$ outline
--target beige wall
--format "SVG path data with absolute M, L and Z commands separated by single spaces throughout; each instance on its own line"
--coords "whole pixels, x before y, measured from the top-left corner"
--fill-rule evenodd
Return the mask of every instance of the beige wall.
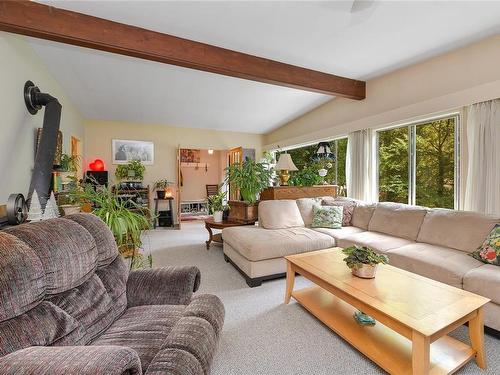
M 206 184 L 217 185 L 221 183 L 220 173 L 223 168 L 220 164 L 220 156 L 223 152 L 215 150 L 211 156 L 207 150 L 200 150 L 200 162 L 197 169 L 195 166 L 182 166 L 181 168 L 183 179 L 182 196 L 182 200 L 203 200 L 207 198 L 206 189 Z
M 242 146 L 246 148 L 254 148 L 260 157 L 261 151 L 263 136 L 255 134 L 175 127 L 164 125 L 149 125 L 118 122 L 96 121 L 85 121 L 85 165 L 96 158 L 102 159 L 105 163 L 106 169 L 110 171 L 110 176 L 113 180 L 116 166 L 112 164 L 112 153 L 111 149 L 112 139 L 123 139 L 153 141 L 155 148 L 155 158 L 154 165 L 146 166 L 144 184 L 151 185 L 158 179 L 166 178 L 176 182 L 176 159 L 177 149 L 179 145 L 183 148 L 191 148 L 225 150 L 235 147 Z
M 80 114 L 48 71 L 42 62 L 22 37 L 0 32 L 0 106 L 1 110 L 0 133 L 0 175 L 2 179 L 0 186 L 0 205 L 6 202 L 10 193 L 20 192 L 26 195 L 28 191 L 34 159 L 35 129 L 42 126 L 44 110 L 39 111 L 35 116 L 29 114 L 25 106 L 22 94 L 24 85 L 27 80 L 31 80 L 44 92 L 48 93 L 57 98 L 62 105 L 61 131 L 63 132 L 63 151 L 70 152 L 70 139 L 72 135 L 82 140 L 84 136 L 83 120 Z
M 364 128 L 385 126 L 400 122 L 423 118 L 460 108 L 473 103 L 500 97 L 500 35 L 482 41 L 377 78 L 367 82 L 367 99 L 360 101 L 336 98 L 316 109 L 266 135 L 264 141 L 264 149 L 294 145 L 346 134 L 352 131 Z

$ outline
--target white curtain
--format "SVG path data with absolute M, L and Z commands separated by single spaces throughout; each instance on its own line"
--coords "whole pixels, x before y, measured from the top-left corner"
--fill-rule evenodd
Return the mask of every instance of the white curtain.
M 486 213 L 500 215 L 500 99 L 497 99 L 471 105 L 468 109 L 466 131 L 467 129 L 468 151 L 468 164 L 467 181 L 465 194 L 464 209 Z
M 346 165 L 346 171 L 347 193 L 348 197 L 368 201 L 373 201 L 375 188 L 373 173 L 373 137 L 371 129 L 365 129 L 357 131 L 348 134 L 348 139 Z

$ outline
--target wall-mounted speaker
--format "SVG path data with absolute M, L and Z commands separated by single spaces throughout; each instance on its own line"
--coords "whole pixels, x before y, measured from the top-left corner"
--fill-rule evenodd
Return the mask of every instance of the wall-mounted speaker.
M 108 186 L 108 171 L 87 171 L 86 173 L 86 177 L 85 181 L 86 183 L 90 183 L 96 185 L 101 185 Z

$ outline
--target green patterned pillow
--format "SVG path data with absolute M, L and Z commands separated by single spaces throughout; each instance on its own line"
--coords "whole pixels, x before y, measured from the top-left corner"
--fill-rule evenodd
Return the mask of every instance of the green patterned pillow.
M 489 234 L 484 242 L 477 250 L 470 254 L 474 258 L 485 263 L 500 266 L 500 224 L 496 224 Z
M 313 205 L 313 219 L 311 227 L 316 228 L 327 228 L 338 229 L 342 227 L 343 211 L 343 206 L 325 206 Z

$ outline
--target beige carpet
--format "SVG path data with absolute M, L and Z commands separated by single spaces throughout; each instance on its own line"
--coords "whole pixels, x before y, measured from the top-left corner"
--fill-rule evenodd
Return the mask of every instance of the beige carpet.
M 152 248 L 155 266 L 170 265 L 197 265 L 202 273 L 202 282 L 200 292 L 217 294 L 224 302 L 226 310 L 226 319 L 219 349 L 213 366 L 212 375 L 300 374 L 322 375 L 331 374 L 383 374 L 384 372 L 294 302 L 283 306 L 283 300 L 285 284 L 283 279 L 263 283 L 261 287 L 249 288 L 236 270 L 223 260 L 221 247 L 214 244 L 208 252 L 204 242 L 208 237 L 202 223 L 186 223 L 181 231 L 167 230 L 162 229 L 150 232 L 146 238 L 146 245 Z M 489 369 L 483 372 L 473 363 L 469 363 L 456 374 L 500 374 L 500 340 L 486 335 L 486 346 Z M 467 332 L 465 326 L 452 333 L 456 337 L 467 342 Z M 300 277 L 296 281 L 296 287 L 308 285 L 307 281 Z

